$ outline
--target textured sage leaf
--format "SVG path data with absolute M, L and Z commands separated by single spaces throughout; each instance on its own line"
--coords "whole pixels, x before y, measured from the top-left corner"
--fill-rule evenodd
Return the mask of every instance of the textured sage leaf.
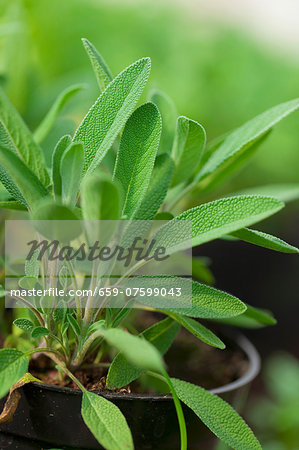
M 31 335 L 34 338 L 40 338 L 44 336 L 46 336 L 50 334 L 50 331 L 46 328 L 42 326 L 37 326 L 32 330 Z
M 112 362 L 108 372 L 106 383 L 108 388 L 111 389 L 120 388 L 130 383 L 142 375 L 145 372 L 131 363 L 126 359 L 122 353 L 118 353 Z M 169 318 L 167 318 L 150 327 L 139 335 L 144 338 L 157 348 L 162 355 L 165 354 L 175 338 L 179 330 L 180 326 L 178 323 Z
M 206 134 L 204 128 L 198 123 L 181 115 L 177 120 L 175 139 L 172 151 L 172 156 L 175 162 L 175 169 L 172 181 L 172 186 L 184 183 L 191 178 L 196 171 L 200 162 L 206 143 Z
M 221 349 L 225 349 L 225 344 L 211 331 L 195 320 L 191 318 L 183 316 L 179 314 L 168 312 L 169 316 L 175 320 L 181 325 L 198 338 L 202 341 L 207 344 Z
M 192 384 L 175 378 L 171 378 L 175 390 L 180 400 L 187 405 L 218 438 L 234 449 L 243 450 L 260 450 L 262 449 L 258 441 L 249 427 L 233 408 L 226 402 L 219 397 L 198 386 Z
M 60 172 L 62 184 L 62 199 L 63 203 L 71 206 L 75 205 L 78 192 L 79 191 L 84 164 L 84 153 L 82 144 L 71 144 L 65 151 L 61 159 L 60 166 Z
M 23 204 L 17 201 L 0 201 L 0 207 L 1 209 L 18 210 L 27 210 L 27 207 Z M 24 201 L 25 203 L 25 200 Z
M 46 188 L 37 177 L 14 152 L 4 147 L 1 147 L 0 156 L 0 164 L 5 171 L 9 174 L 9 176 L 29 206 L 33 206 L 37 202 L 50 194 Z
M 21 278 L 18 283 L 21 288 L 24 289 L 28 290 L 29 289 L 33 289 L 36 285 L 38 280 L 37 279 L 37 278 L 29 276 L 25 276 Z
M 278 184 L 268 185 L 256 186 L 249 188 L 243 190 L 233 194 L 234 195 L 258 195 L 269 196 L 274 197 L 281 201 L 286 202 L 286 203 L 292 201 L 299 199 L 299 184 L 294 183 L 292 184 L 284 184 L 276 183 Z
M 153 370 L 151 371 L 162 373 L 164 369 L 164 365 L 163 360 L 158 350 L 148 341 L 139 337 L 130 334 L 120 329 L 112 328 L 107 330 L 103 329 L 101 333 L 105 340 L 112 346 L 116 347 L 133 365 L 145 370 Z
M 249 226 L 266 218 L 280 210 L 285 205 L 281 202 L 271 197 L 253 196 L 241 196 L 237 197 L 230 197 L 203 204 L 184 212 L 162 227 L 155 236 L 157 243 L 166 247 L 169 254 L 180 249 L 185 249 L 219 238 L 224 235 L 231 233 L 245 226 Z M 184 220 L 192 221 L 192 240 L 190 239 L 189 232 L 182 236 L 183 232 L 178 235 L 177 228 L 177 221 Z
M 237 298 L 225 292 L 203 284 L 192 281 L 192 308 L 170 308 L 165 311 L 174 312 L 189 317 L 207 319 L 217 319 L 238 316 L 246 311 L 246 305 Z
M 59 95 L 46 115 L 34 133 L 34 138 L 37 143 L 42 143 L 47 136 L 49 134 L 55 123 L 55 122 L 61 111 L 69 99 L 70 99 L 78 92 L 84 88 L 84 85 L 76 84 L 78 85 L 73 85 L 67 88 L 59 94 Z
M 176 108 L 174 103 L 169 96 L 160 90 L 154 89 L 150 94 L 149 100 L 157 105 L 162 117 L 162 132 L 159 150 L 159 153 L 166 153 L 170 154 L 172 149 L 174 139 L 176 123 L 177 113 Z
M 143 58 L 134 63 L 118 75 L 96 101 L 85 117 L 74 135 L 73 142 L 82 142 L 84 147 L 85 155 L 85 170 L 90 172 L 94 170 L 102 160 L 134 109 L 147 81 L 150 70 L 150 58 Z
M 62 183 L 60 169 L 60 165 L 63 153 L 64 153 L 71 143 L 71 136 L 67 135 L 64 135 L 58 142 L 55 147 L 52 157 L 52 175 L 53 189 L 55 196 L 56 197 L 60 197 L 62 193 Z
M 120 216 L 120 197 L 119 190 L 116 184 L 112 182 L 108 175 L 98 170 L 90 175 L 86 176 L 82 184 L 81 193 L 81 202 L 83 213 L 84 220 L 117 220 Z
M 246 228 L 244 228 L 229 234 L 238 239 L 260 246 L 270 249 L 282 252 L 289 253 L 298 253 L 299 250 L 295 247 L 274 236 L 267 234 L 263 232 Z
M 8 392 L 11 386 L 15 384 L 28 370 L 29 359 L 22 352 L 17 350 L 13 348 L 9 348 L 5 349 L 0 349 L 0 398 L 4 397 Z
M 161 116 L 156 106 L 152 103 L 147 103 L 136 109 L 127 122 L 122 135 L 115 165 L 114 177 L 122 187 L 123 195 L 123 214 L 131 218 L 134 212 L 141 202 L 148 187 L 156 155 L 158 149 L 161 132 Z
M 32 255 L 30 259 L 26 259 L 25 262 L 25 272 L 26 276 L 31 277 L 38 278 L 39 274 L 40 261 L 38 260 L 39 252 L 37 249 Z
M 253 307 L 249 305 L 246 305 L 247 307 L 246 311 L 242 314 L 240 316 L 236 317 L 221 319 L 220 322 L 233 326 L 245 328 L 260 328 L 265 326 L 274 325 L 277 323 L 275 319 L 270 312 L 265 310 Z
M 134 447 L 131 433 L 125 418 L 118 407 L 106 399 L 94 393 L 87 391 L 83 393 L 81 412 L 84 422 L 101 445 L 108 450 L 132 450 Z
M 171 158 L 167 154 L 163 154 L 158 156 L 156 160 L 149 184 L 149 186 L 146 192 L 142 202 L 139 206 L 135 213 L 133 217 L 136 220 L 152 220 L 162 204 L 166 196 L 168 188 L 170 184 L 174 168 L 174 164 Z
M 213 178 L 216 179 L 220 171 L 224 168 L 227 170 L 229 164 L 234 163 L 236 158 L 241 157 L 243 152 L 245 152 L 249 150 L 252 144 L 256 142 L 258 138 L 264 135 L 277 123 L 281 121 L 285 117 L 294 111 L 299 107 L 299 98 L 291 101 L 283 103 L 272 108 L 263 113 L 241 126 L 226 137 L 223 142 L 211 155 L 196 177 L 197 181 L 202 180 L 212 174 Z
M 87 40 L 88 39 L 83 38 L 82 41 L 85 49 L 92 65 L 98 84 L 100 88 L 100 91 L 104 91 L 113 78 L 113 76 L 108 66 L 100 54 L 92 43 Z
M 19 114 L 10 102 L 1 88 L 0 89 L 0 126 L 1 136 L 0 143 L 11 150 L 16 153 L 19 157 L 32 171 L 36 175 L 40 182 L 46 186 L 49 184 L 49 177 L 46 168 L 42 152 L 40 148 L 34 140 L 32 135 Z
M 29 319 L 23 318 L 19 318 L 15 320 L 14 319 L 13 324 L 19 328 L 24 331 L 30 331 L 33 329 L 34 325 Z

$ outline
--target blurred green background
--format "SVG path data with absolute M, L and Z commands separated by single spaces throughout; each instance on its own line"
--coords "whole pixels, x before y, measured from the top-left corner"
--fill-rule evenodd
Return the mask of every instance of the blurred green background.
M 159 87 L 174 100 L 179 113 L 196 120 L 204 126 L 210 141 L 276 104 L 299 96 L 299 53 L 277 51 L 274 41 L 272 46 L 265 45 L 240 27 L 234 27 L 216 17 L 201 14 L 200 8 L 186 8 L 183 2 L 146 0 L 133 1 L 69 0 L 0 0 L 0 83 L 23 116 L 31 129 L 35 129 L 59 93 L 71 84 L 84 82 L 88 86 L 67 104 L 53 131 L 43 144 L 48 163 L 55 142 L 61 135 L 72 131 L 98 95 L 97 84 L 80 39 L 85 36 L 99 49 L 115 75 L 130 63 L 143 56 L 152 57 L 152 71 L 148 88 Z M 260 249 L 247 250 L 246 244 L 216 243 L 202 249 L 217 262 L 212 266 L 219 287 L 227 290 L 256 306 L 264 305 L 272 309 L 280 321 L 274 331 L 260 330 L 250 336 L 267 355 L 280 346 L 299 355 L 297 326 L 298 308 L 298 264 L 292 256 L 277 256 Z M 279 377 L 289 376 L 279 372 L 279 365 L 274 363 L 268 363 L 264 382 L 268 389 L 264 389 L 258 380 L 255 388 L 257 400 L 252 407 L 251 420 L 268 450 L 299 450 L 298 422 L 299 402 L 297 397 L 282 393 Z M 225 188 L 231 191 L 251 186 L 278 182 L 299 183 L 298 112 L 278 125 L 249 164 Z M 270 232 L 276 230 L 281 236 L 298 245 L 298 202 L 287 208 L 285 213 L 270 221 Z M 286 373 L 298 373 L 299 363 L 287 356 L 285 361 Z M 292 377 L 294 389 L 298 387 Z

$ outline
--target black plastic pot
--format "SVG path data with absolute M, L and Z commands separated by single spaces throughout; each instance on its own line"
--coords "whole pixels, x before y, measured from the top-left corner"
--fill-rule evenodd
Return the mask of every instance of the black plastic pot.
M 21 399 L 12 423 L 0 426 L 0 448 L 27 450 L 55 448 L 89 450 L 102 448 L 97 442 L 85 425 L 80 415 L 81 401 L 81 392 L 70 388 L 64 388 L 38 383 L 31 383 L 21 388 Z M 132 432 L 136 449 L 174 450 L 179 448 L 179 432 L 176 414 L 172 399 L 168 396 L 159 394 L 148 396 L 147 394 L 100 394 L 115 403 L 124 414 Z M 243 352 L 249 363 L 247 372 L 236 381 L 210 391 L 220 395 L 232 404 L 239 403 L 247 392 L 248 385 L 258 373 L 260 365 L 259 355 L 251 343 L 243 335 L 238 335 L 235 340 L 236 347 Z M 212 433 L 205 427 L 191 410 L 184 407 L 188 436 L 188 449 L 212 449 L 215 442 Z

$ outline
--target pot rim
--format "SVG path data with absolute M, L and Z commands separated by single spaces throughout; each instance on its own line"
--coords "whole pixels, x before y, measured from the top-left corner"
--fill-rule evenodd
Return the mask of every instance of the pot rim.
M 250 383 L 260 371 L 261 361 L 260 356 L 256 349 L 249 339 L 239 332 L 234 338 L 236 344 L 244 353 L 248 360 L 249 365 L 247 371 L 238 379 L 232 382 L 216 388 L 209 390 L 212 394 L 222 394 L 236 390 Z M 118 398 L 126 401 L 138 400 L 149 401 L 167 401 L 165 400 L 173 401 L 170 394 L 161 394 L 157 393 L 153 394 L 119 393 L 93 390 L 93 392 L 102 396 L 108 399 L 113 399 Z M 53 385 L 40 382 L 33 382 L 32 384 L 39 388 L 51 391 L 58 391 L 67 395 L 77 395 L 81 396 L 82 394 L 81 390 Z

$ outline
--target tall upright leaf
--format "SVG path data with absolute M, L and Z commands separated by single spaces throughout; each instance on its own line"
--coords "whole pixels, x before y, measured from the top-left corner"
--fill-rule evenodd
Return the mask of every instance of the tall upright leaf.
M 32 171 L 40 181 L 42 183 L 46 186 L 49 184 L 49 179 L 41 149 L 34 140 L 32 135 L 19 114 L 10 102 L 1 88 L 0 89 L 0 126 L 1 136 L 0 143 L 16 153 L 19 157 Z
M 139 206 L 134 214 L 133 218 L 137 220 L 152 220 L 162 204 L 166 196 L 168 188 L 170 184 L 174 168 L 174 164 L 171 158 L 168 154 L 161 154 L 163 155 L 158 155 L 155 164 L 151 177 L 147 191 L 144 197 L 142 202 Z
M 123 202 L 123 214 L 130 218 L 141 202 L 148 187 L 159 143 L 161 132 L 161 117 L 157 108 L 153 103 L 146 103 L 138 108 L 129 119 L 123 132 L 116 161 L 114 173 L 114 178 L 117 179 L 122 187 L 124 195 Z
M 6 148 L 1 146 L 0 157 L 0 164 L 4 170 L 8 173 L 12 181 L 15 185 L 28 205 L 32 206 L 50 193 L 37 177 L 25 164 L 17 155 L 16 153 Z
M 170 154 L 172 149 L 174 139 L 176 122 L 177 113 L 176 108 L 174 103 L 170 97 L 160 90 L 154 89 L 150 94 L 149 100 L 155 104 L 156 104 L 161 114 L 163 127 L 162 128 L 161 143 L 160 141 L 159 153 L 166 153 Z
M 196 171 L 201 159 L 204 149 L 206 141 L 206 134 L 204 128 L 198 123 L 181 115 L 177 120 L 176 132 L 175 136 L 174 145 L 172 151 L 172 155 L 176 165 L 172 182 L 172 186 L 182 183 L 185 183 Z
M 62 157 L 63 154 L 71 142 L 71 136 L 68 135 L 64 135 L 58 142 L 55 147 L 52 157 L 52 175 L 53 189 L 55 196 L 56 197 L 60 197 L 62 192 L 62 182 L 60 170 L 60 165 Z
M 248 226 L 260 221 L 274 214 L 282 208 L 284 204 L 278 200 L 271 197 L 255 196 L 240 196 L 238 197 L 230 197 L 203 204 L 184 212 L 160 228 L 155 237 L 158 245 L 162 245 L 168 249 L 167 252 L 172 253 L 177 250 L 189 248 L 218 238 L 226 234 L 231 233 L 245 226 Z M 187 229 L 185 233 L 178 233 L 177 226 L 177 221 L 188 220 L 192 225 L 192 239 Z
M 67 150 L 63 154 L 60 165 L 60 171 L 62 183 L 62 201 L 66 204 L 73 206 L 75 205 L 78 192 L 80 186 L 84 163 L 84 153 L 82 144 L 78 143 L 79 144 L 71 144 Z
M 46 115 L 34 133 L 34 138 L 38 144 L 42 143 L 49 133 L 54 125 L 57 118 L 63 108 L 68 101 L 70 99 L 78 92 L 84 88 L 84 85 L 76 84 L 78 85 L 73 85 L 67 88 L 62 92 L 59 95 Z
M 104 91 L 108 85 L 113 79 L 113 76 L 108 66 L 101 55 L 97 50 L 94 45 L 85 38 L 83 38 L 82 41 L 91 63 L 96 76 L 97 81 L 100 88 L 100 91 Z
M 122 72 L 113 80 L 102 94 L 96 101 L 85 117 L 74 135 L 73 142 L 82 142 L 84 147 L 85 155 L 85 165 L 84 172 L 90 172 L 94 170 L 101 161 L 113 143 L 116 137 L 125 124 L 128 118 L 134 109 L 147 81 L 149 75 L 151 62 L 149 58 L 143 58 L 132 64 Z
M 270 109 L 251 120 L 240 127 L 227 136 L 222 143 L 211 155 L 196 177 L 197 181 L 203 180 L 210 176 L 216 179 L 219 173 L 223 170 L 227 170 L 230 164 L 235 163 L 236 158 L 240 158 L 244 152 L 249 151 L 252 144 L 253 144 L 262 136 L 266 133 L 276 124 L 299 107 L 299 99 L 295 99 L 276 106 Z

